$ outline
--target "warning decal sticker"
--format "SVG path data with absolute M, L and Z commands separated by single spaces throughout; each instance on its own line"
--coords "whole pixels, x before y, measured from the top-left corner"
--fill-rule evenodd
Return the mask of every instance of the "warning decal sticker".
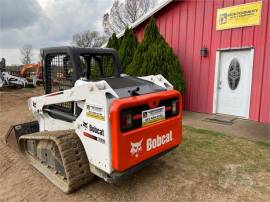
M 145 126 L 159 122 L 163 120 L 165 120 L 165 106 L 161 106 L 163 107 L 160 107 L 148 110 L 142 111 L 142 125 Z
M 104 108 L 101 106 L 95 105 L 89 104 L 91 105 L 87 105 L 87 110 L 86 114 L 88 118 L 89 117 L 104 121 L 105 119 L 104 112 Z

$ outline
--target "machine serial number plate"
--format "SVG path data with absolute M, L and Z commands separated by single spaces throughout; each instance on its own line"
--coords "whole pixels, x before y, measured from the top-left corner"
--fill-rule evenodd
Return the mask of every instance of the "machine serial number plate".
M 160 107 L 148 110 L 142 111 L 142 125 L 145 126 L 159 122 L 163 120 L 165 120 L 165 106 L 161 106 L 163 107 Z

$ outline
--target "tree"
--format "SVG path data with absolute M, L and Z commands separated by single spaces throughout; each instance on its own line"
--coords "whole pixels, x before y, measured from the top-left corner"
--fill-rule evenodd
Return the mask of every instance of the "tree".
M 24 45 L 20 50 L 22 56 L 21 60 L 22 64 L 30 64 L 32 60 L 33 54 L 33 50 L 31 45 Z
M 106 40 L 106 38 L 105 37 L 100 35 L 99 32 L 95 31 L 87 31 L 73 35 L 73 44 L 75 44 L 75 46 L 86 48 L 87 47 L 98 47 L 102 46 L 102 45 Z
M 0 62 L 0 71 L 5 71 L 6 69 L 6 62 L 5 58 L 2 58 Z
M 173 52 L 172 48 L 168 45 L 164 39 L 160 34 L 156 25 L 153 17 L 151 19 L 145 30 L 144 40 L 142 42 L 138 47 L 131 63 L 128 67 L 126 71 L 128 74 L 138 76 L 162 74 L 165 78 L 171 82 L 174 87 L 182 92 L 184 91 L 184 80 L 179 61 L 177 57 Z
M 155 24 L 155 21 L 152 17 L 151 19 L 147 26 L 145 30 L 144 37 L 143 41 L 138 46 L 136 50 L 131 64 L 127 67 L 126 72 L 127 74 L 134 75 L 142 75 L 138 72 L 142 71 L 141 68 L 143 63 L 146 58 L 145 57 L 145 53 L 147 52 L 151 45 L 155 44 L 156 43 L 160 40 L 162 40 L 162 38 L 160 34 L 159 33 L 158 29 Z
M 138 44 L 136 37 L 132 29 L 128 28 L 126 28 L 124 35 L 121 41 L 121 44 L 119 48 L 119 54 L 121 61 L 122 67 L 122 71 L 125 72 L 126 67 L 132 62 L 134 55 L 135 52 Z
M 115 33 L 113 33 L 111 37 L 109 39 L 107 44 L 107 48 L 113 48 L 117 50 L 119 49 L 120 44 L 119 43 L 119 39 L 117 38 Z
M 113 32 L 114 33 L 118 34 L 131 24 L 133 23 L 151 9 L 154 5 L 155 1 L 151 0 L 126 0 L 123 2 L 119 0 L 114 0 L 114 2 L 109 12 L 105 13 L 103 17 L 103 25 L 104 31 L 106 35 L 111 36 Z
M 112 74 L 113 66 L 113 61 L 112 57 L 108 56 L 109 57 L 105 57 L 103 60 L 104 71 L 105 75 L 110 75 Z M 120 41 L 121 40 L 117 38 L 115 33 L 113 33 L 111 37 L 109 39 L 106 47 L 109 48 L 113 48 L 117 50 L 119 49 Z

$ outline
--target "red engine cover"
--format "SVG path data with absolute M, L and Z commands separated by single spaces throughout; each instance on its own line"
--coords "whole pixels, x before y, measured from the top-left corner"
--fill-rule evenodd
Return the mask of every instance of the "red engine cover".
M 115 171 L 122 172 L 136 165 L 141 162 L 150 158 L 161 152 L 165 151 L 180 144 L 182 139 L 182 99 L 180 93 L 174 89 L 169 91 L 166 91 L 144 95 L 115 100 L 112 104 L 110 112 L 110 118 L 112 133 L 112 166 Z M 120 113 L 122 109 L 135 107 L 139 105 L 146 104 L 150 107 L 153 107 L 153 103 L 159 103 L 160 100 L 174 98 L 179 96 L 179 114 L 175 116 L 154 124 L 125 132 L 122 132 L 120 128 Z

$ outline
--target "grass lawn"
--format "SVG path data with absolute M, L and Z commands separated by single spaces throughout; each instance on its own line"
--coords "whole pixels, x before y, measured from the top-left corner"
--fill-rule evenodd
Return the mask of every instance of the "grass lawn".
M 182 145 L 172 152 L 172 154 L 167 157 L 176 162 L 176 166 L 183 170 L 186 179 L 192 180 L 193 177 L 198 183 L 202 183 L 204 186 L 214 190 L 224 196 L 228 196 L 237 192 L 238 198 L 245 200 L 253 200 L 255 196 L 259 200 L 270 199 L 270 142 L 259 142 L 233 137 L 227 136 L 223 134 L 206 130 L 198 129 L 184 125 L 183 132 L 183 140 Z

